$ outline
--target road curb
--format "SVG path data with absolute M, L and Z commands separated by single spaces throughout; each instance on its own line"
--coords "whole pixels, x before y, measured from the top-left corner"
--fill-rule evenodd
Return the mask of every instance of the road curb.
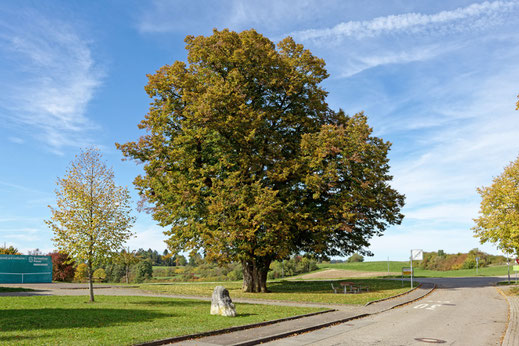
M 366 313 L 353 316 L 321 324 L 290 331 L 256 339 L 240 343 L 233 344 L 233 346 L 248 346 L 255 345 L 280 339 L 324 328 L 343 323 L 353 320 L 373 315 L 396 308 L 400 306 L 408 304 L 421 299 L 432 293 L 436 286 L 434 283 L 432 288 L 426 293 L 421 296 L 405 302 L 400 304 L 395 305 L 388 309 L 381 311 L 373 313 Z M 418 286 L 412 290 L 414 290 L 421 286 Z M 411 292 L 411 290 L 407 292 Z M 407 293 L 403 293 L 402 295 Z
M 365 317 L 372 315 L 367 313 L 366 314 L 362 314 L 342 319 L 321 324 L 290 331 L 273 335 L 266 337 L 262 337 L 254 340 L 250 340 L 245 342 L 233 344 L 233 346 L 248 346 L 255 345 L 280 339 L 303 333 L 309 332 L 315 330 L 325 328 L 330 326 L 339 324 L 353 320 Z
M 134 346 L 150 346 L 161 345 L 180 342 L 183 341 L 222 334 L 265 326 L 281 322 L 292 320 L 333 312 L 338 310 L 332 309 L 322 311 L 306 314 L 288 317 L 274 320 L 239 326 L 216 330 L 211 331 L 180 336 L 147 342 L 142 343 L 134 344 Z
M 384 298 L 377 300 L 371 301 L 365 304 L 364 306 L 368 306 L 372 304 L 396 298 L 412 292 L 422 286 L 421 282 L 418 286 L 407 291 L 390 297 Z
M 508 310 L 508 320 L 507 327 L 504 334 L 501 339 L 501 346 L 512 346 L 516 345 L 519 341 L 519 333 L 518 329 L 519 315 L 519 299 L 516 297 L 511 297 L 505 294 L 504 291 L 496 286 L 496 288 L 498 291 L 507 301 L 509 309 Z

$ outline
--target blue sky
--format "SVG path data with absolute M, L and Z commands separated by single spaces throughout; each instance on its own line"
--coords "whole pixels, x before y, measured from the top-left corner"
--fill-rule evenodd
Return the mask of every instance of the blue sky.
M 467 251 L 475 247 L 497 254 L 495 247 L 479 244 L 470 231 L 479 208 L 478 186 L 488 185 L 519 152 L 519 112 L 514 110 L 519 90 L 519 1 L 387 1 L 156 1 L 21 1 L 0 3 L 0 236 L 0 242 L 15 246 L 24 252 L 37 248 L 47 251 L 53 250 L 52 233 L 42 221 L 50 216 L 48 205 L 53 203 L 56 178 L 64 175 L 67 166 L 82 146 L 97 145 L 114 169 L 118 183 L 133 189 L 132 180 L 141 170 L 131 162 L 123 162 L 113 143 L 134 140 L 142 134 L 136 127 L 147 111 L 149 100 L 143 88 L 147 81 L 146 74 L 176 60 L 186 60 L 183 38 L 187 35 L 210 35 L 213 28 L 239 30 L 253 28 L 276 42 L 289 35 L 326 61 L 330 77 L 323 85 L 329 92 L 328 102 L 333 109 L 341 108 L 350 114 L 365 110 L 375 134 L 394 143 L 390 155 L 395 188 L 406 195 L 405 219 L 402 225 L 390 228 L 382 238 L 373 239 L 371 249 L 375 259 L 407 259 L 411 248 L 422 248 L 427 251 L 442 249 L 450 253 Z M 164 235 L 148 214 L 136 213 L 135 237 L 128 246 L 165 250 Z

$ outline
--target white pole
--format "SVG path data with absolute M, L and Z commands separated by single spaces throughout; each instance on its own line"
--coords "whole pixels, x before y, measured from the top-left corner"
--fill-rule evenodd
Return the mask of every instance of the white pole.
M 508 269 L 508 283 L 510 286 L 510 261 L 508 257 L 508 253 L 507 255 L 507 259 Z
M 412 254 L 412 250 L 411 252 L 410 260 L 411 266 L 411 290 L 413 287 L 413 267 Z

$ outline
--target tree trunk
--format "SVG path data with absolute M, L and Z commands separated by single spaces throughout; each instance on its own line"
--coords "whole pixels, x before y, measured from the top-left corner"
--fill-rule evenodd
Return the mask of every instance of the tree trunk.
M 271 260 L 264 258 L 259 258 L 249 261 L 242 261 L 243 275 L 243 291 L 246 292 L 264 293 L 268 292 L 267 287 L 267 276 Z
M 92 265 L 89 261 L 88 266 L 88 270 L 89 284 L 90 302 L 94 302 L 94 298 L 93 283 L 93 276 Z

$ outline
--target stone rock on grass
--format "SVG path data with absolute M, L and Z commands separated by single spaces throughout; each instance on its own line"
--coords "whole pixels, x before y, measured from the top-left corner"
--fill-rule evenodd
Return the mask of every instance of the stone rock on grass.
M 210 311 L 211 315 L 219 315 L 232 317 L 236 316 L 236 312 L 234 304 L 233 304 L 228 291 L 225 287 L 221 286 L 216 286 L 213 292 L 212 296 L 211 309 Z

